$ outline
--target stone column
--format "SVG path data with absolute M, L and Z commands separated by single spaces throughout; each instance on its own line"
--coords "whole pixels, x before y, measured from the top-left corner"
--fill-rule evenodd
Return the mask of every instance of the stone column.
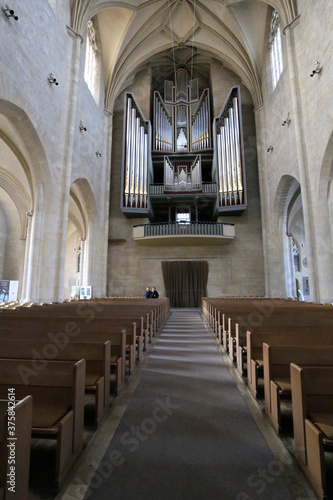
M 25 251 L 24 262 L 22 282 L 22 291 L 21 295 L 22 299 L 22 302 L 25 302 L 29 300 L 27 289 L 27 281 L 30 253 L 31 228 L 33 212 L 27 212 L 27 226 L 25 246 Z
M 319 296 L 317 270 L 317 264 L 315 254 L 315 246 L 313 222 L 313 215 L 311 211 L 311 198 L 305 145 L 303 127 L 302 113 L 298 77 L 298 71 L 296 61 L 294 31 L 299 22 L 299 15 L 289 25 L 285 27 L 283 31 L 286 36 L 287 44 L 287 51 L 289 71 L 291 96 L 292 102 L 291 119 L 291 123 L 294 127 L 295 132 L 296 144 L 295 144 L 297 153 L 299 172 L 301 188 L 304 224 L 306 236 L 307 256 L 309 265 L 310 300 L 317 300 Z
M 80 69 L 81 47 L 82 37 L 74 32 L 71 28 L 67 29 L 68 34 L 73 40 L 72 67 L 72 71 L 71 80 L 69 88 L 69 104 L 68 119 L 65 134 L 64 160 L 62 182 L 62 198 L 60 206 L 61 213 L 59 219 L 58 248 L 58 254 L 57 273 L 55 294 L 58 301 L 62 301 L 63 295 L 64 274 L 66 245 L 70 190 L 73 159 L 74 139 L 77 109 L 79 73 Z
M 40 262 L 41 232 L 42 234 L 44 207 L 44 189 L 42 184 L 39 184 L 36 194 L 35 202 L 33 211 L 28 213 L 28 224 L 26 248 L 24 268 L 22 297 L 24 301 L 36 301 L 40 300 L 39 291 L 41 278 L 39 274 Z
M 101 197 L 100 204 L 100 212 L 103 225 L 101 229 L 101 241 L 104 243 L 100 250 L 100 259 L 98 281 L 100 284 L 100 288 L 99 292 L 100 296 L 106 296 L 107 276 L 108 243 L 109 223 L 109 209 L 110 191 L 111 169 L 112 142 L 113 126 L 113 114 L 107 110 L 105 110 L 104 124 L 105 122 L 104 131 L 105 131 L 104 138 L 103 167 L 104 176 L 103 183 L 104 187 L 104 192 Z
M 271 267 L 269 264 L 269 217 L 270 209 L 268 200 L 269 194 L 269 187 L 267 175 L 267 168 L 266 159 L 267 153 L 265 153 L 266 142 L 265 131 L 265 125 L 264 106 L 262 105 L 254 110 L 255 114 L 256 135 L 257 145 L 258 172 L 260 195 L 260 200 L 262 224 L 263 250 L 264 262 L 265 284 L 265 296 L 272 296 L 270 271 Z

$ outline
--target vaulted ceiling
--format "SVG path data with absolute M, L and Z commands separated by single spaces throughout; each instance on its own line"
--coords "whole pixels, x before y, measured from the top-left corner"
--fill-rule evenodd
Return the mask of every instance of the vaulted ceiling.
M 106 107 L 111 110 L 117 96 L 126 85 L 126 81 L 150 61 L 158 61 L 159 57 L 168 58 L 171 65 L 177 50 L 177 57 L 182 56 L 188 64 L 194 65 L 203 64 L 213 57 L 219 60 L 228 68 L 235 72 L 251 92 L 255 106 L 261 105 L 261 78 L 264 44 L 269 8 L 276 8 L 280 14 L 282 27 L 290 23 L 296 16 L 296 0 L 150 0 L 146 1 L 134 0 L 121 1 L 111 0 L 74 0 L 72 8 L 72 29 L 84 37 L 87 21 L 96 15 L 101 47 L 103 67 L 106 82 Z

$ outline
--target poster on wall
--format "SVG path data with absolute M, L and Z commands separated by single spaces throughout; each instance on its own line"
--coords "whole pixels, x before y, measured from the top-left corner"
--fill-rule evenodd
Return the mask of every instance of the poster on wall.
M 81 286 L 80 289 L 80 300 L 88 300 L 92 298 L 92 286 Z
M 9 287 L 10 281 L 8 280 L 0 280 L 0 302 L 8 301 L 9 299 Z
M 80 287 L 78 286 L 71 286 L 71 299 L 79 299 L 80 295 Z
M 14 281 L 14 280 L 9 282 L 9 296 L 8 300 L 11 301 L 17 301 L 19 281 Z
M 308 296 L 310 295 L 309 278 L 310 277 L 302 277 L 303 285 L 303 292 L 304 296 Z

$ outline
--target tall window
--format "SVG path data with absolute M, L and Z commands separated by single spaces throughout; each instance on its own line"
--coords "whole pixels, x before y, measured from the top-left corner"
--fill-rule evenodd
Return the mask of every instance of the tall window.
M 280 21 L 278 12 L 274 9 L 272 16 L 269 41 L 270 57 L 272 77 L 273 90 L 274 90 L 280 77 L 283 69 L 282 47 L 281 38 Z
M 92 20 L 89 20 L 87 26 L 86 54 L 85 61 L 85 66 L 84 77 L 89 89 L 95 100 L 97 100 L 98 95 L 97 84 L 97 50 L 96 35 L 94 26 Z

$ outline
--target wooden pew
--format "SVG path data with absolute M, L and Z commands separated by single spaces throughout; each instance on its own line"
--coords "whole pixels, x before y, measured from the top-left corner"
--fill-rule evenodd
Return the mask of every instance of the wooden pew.
M 276 431 L 279 432 L 281 425 L 281 415 L 280 402 L 281 398 L 291 398 L 290 364 L 294 363 L 303 367 L 316 365 L 321 366 L 326 366 L 333 365 L 333 345 L 282 345 L 269 345 L 264 342 L 263 347 L 264 379 L 265 403 L 266 412 L 271 419 Z
M 260 333 L 247 332 L 247 360 L 248 382 L 249 387 L 254 396 L 258 397 L 259 377 L 260 368 L 263 372 L 263 343 L 265 342 L 270 345 L 333 345 L 333 333 L 330 328 L 328 332 L 318 332 L 313 328 L 311 328 L 311 332 L 306 331 L 305 326 L 303 332 L 293 331 L 293 327 L 289 327 L 287 331 L 282 331 L 279 333 L 270 333 L 269 331 Z
M 325 451 L 333 451 L 333 367 L 301 367 L 293 363 L 290 368 L 291 372 L 291 383 L 294 431 L 294 442 L 296 457 L 299 464 L 311 483 L 320 499 L 328 499 L 327 480 L 325 461 Z
M 109 341 L 111 342 L 111 350 L 110 373 L 115 375 L 115 392 L 119 393 L 125 381 L 126 375 L 126 366 L 124 360 L 126 357 L 126 331 L 112 332 L 94 332 L 93 334 L 89 331 L 83 332 L 76 322 L 68 321 L 61 329 L 57 323 L 54 324 L 58 329 L 53 328 L 53 332 L 43 329 L 39 329 L 26 325 L 24 329 L 22 326 L 8 330 L 0 329 L 0 340 L 5 340 L 10 337 L 11 340 L 45 342 L 49 342 L 53 343 L 61 350 L 65 350 L 70 343 L 96 343 L 100 344 Z
M 75 363 L 50 361 L 45 365 L 41 365 L 39 370 L 25 366 L 22 360 L 6 359 L 0 359 L 0 399 L 6 399 L 10 388 L 15 388 L 15 394 L 18 399 L 24 399 L 27 395 L 31 395 L 33 399 L 32 424 L 32 437 L 36 438 L 56 440 L 56 458 L 54 488 L 59 488 L 82 449 L 83 445 L 84 410 L 85 372 L 85 360 L 81 360 Z
M 13 330 L 38 331 L 64 331 L 68 324 L 76 324 L 78 329 L 82 332 L 90 332 L 91 335 L 95 335 L 96 332 L 119 332 L 126 329 L 126 340 L 125 359 L 127 359 L 129 372 L 132 373 L 136 364 L 136 353 L 141 360 L 142 354 L 142 339 L 137 340 L 136 329 L 136 323 L 129 320 L 122 319 L 118 320 L 99 318 L 92 323 L 87 322 L 85 319 L 79 317 L 57 314 L 53 318 L 48 315 L 45 317 L 39 313 L 32 316 L 25 316 L 21 317 L 17 315 L 1 322 L 1 331 L 5 331 L 12 332 Z
M 63 349 L 58 346 L 53 342 L 49 341 L 29 340 L 25 339 L 25 341 L 8 339 L 10 340 L 0 340 L 0 349 L 1 357 L 5 359 L 19 359 L 24 360 L 28 368 L 34 369 L 35 360 L 43 360 L 45 364 L 49 361 L 68 361 L 75 362 L 85 358 L 86 365 L 85 380 L 85 393 L 94 393 L 95 401 L 95 423 L 98 425 L 108 407 L 110 399 L 110 365 L 111 345 L 110 341 L 98 343 L 70 343 Z
M 30 452 L 31 444 L 32 412 L 32 406 L 33 402 L 31 396 L 27 396 L 21 400 L 16 400 L 15 407 L 11 406 L 8 409 L 8 400 L 0 400 L 0 488 L 2 500 L 28 500 Z M 11 424 L 14 418 L 15 429 L 14 436 L 10 435 L 12 431 Z M 13 392 L 13 397 L 15 402 L 16 396 Z M 15 436 L 15 441 L 10 439 Z

